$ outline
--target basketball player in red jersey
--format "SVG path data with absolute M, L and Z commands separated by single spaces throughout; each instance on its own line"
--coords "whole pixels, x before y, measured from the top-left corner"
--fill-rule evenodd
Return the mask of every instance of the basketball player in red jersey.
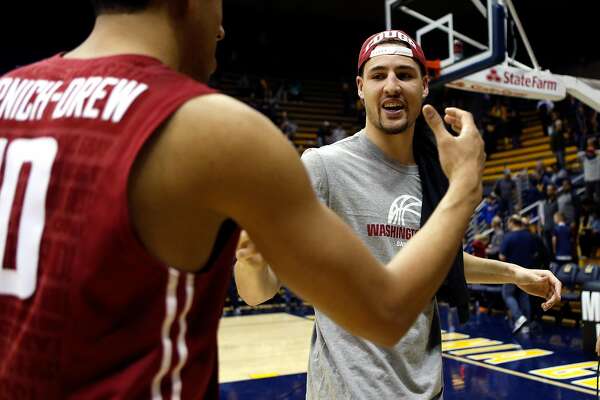
M 221 0 L 94 0 L 98 16 L 91 36 L 73 51 L 15 70 L 0 79 L 0 399 L 184 398 L 210 399 L 218 397 L 216 332 L 231 271 L 238 224 L 247 230 L 281 280 L 348 330 L 383 345 L 392 345 L 400 338 L 443 281 L 466 228 L 467 221 L 481 197 L 482 142 L 469 112 L 447 109 L 444 119 L 460 134 L 455 138 L 446 131 L 441 117 L 428 105 L 423 110 L 437 138 L 442 166 L 450 181 L 449 189 L 428 222 L 387 266 L 380 264 L 342 221 L 318 202 L 294 149 L 267 119 L 242 104 L 203 85 L 215 67 L 215 46 L 224 34 L 221 24 Z

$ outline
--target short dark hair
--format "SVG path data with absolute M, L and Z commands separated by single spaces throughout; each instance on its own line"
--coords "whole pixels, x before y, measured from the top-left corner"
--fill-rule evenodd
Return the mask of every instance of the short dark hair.
M 96 15 L 105 12 L 126 12 L 131 13 L 135 12 L 140 11 L 148 7 L 152 0 L 90 0 L 94 8 Z

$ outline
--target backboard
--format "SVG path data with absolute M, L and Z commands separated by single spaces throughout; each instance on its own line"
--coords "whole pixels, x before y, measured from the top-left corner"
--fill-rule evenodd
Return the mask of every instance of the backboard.
M 501 0 L 455 0 L 443 2 L 435 0 L 385 0 L 386 20 L 386 29 L 397 29 L 405 31 L 421 44 L 428 60 L 439 61 L 440 70 L 433 84 L 443 84 L 497 65 L 503 62 L 506 56 L 506 10 Z

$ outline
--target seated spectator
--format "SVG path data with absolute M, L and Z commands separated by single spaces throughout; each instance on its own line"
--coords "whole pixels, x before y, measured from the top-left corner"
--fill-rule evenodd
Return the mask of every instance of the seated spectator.
M 555 255 L 555 260 L 562 264 L 572 261 L 571 232 L 570 228 L 566 224 L 564 213 L 558 212 L 554 216 L 555 225 L 552 238 L 553 251 Z

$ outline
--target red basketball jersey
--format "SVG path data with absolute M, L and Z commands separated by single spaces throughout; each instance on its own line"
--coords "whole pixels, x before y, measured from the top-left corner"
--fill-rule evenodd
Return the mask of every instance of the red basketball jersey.
M 145 142 L 186 100 L 214 92 L 207 87 L 173 71 L 155 59 L 146 56 L 126 55 L 73 61 L 59 56 L 10 72 L 0 80 L 0 399 L 122 399 L 202 399 L 218 397 L 216 332 L 232 270 L 231 266 L 238 228 L 230 222 L 223 224 L 208 264 L 197 274 L 184 273 L 168 267 L 148 254 L 134 232 L 128 210 L 127 181 L 133 163 Z

